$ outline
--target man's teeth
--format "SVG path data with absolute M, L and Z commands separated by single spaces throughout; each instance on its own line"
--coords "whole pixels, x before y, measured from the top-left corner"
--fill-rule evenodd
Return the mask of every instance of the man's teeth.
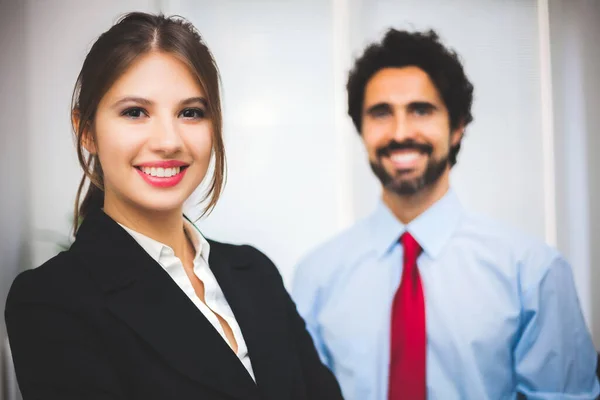
M 403 161 L 413 160 L 417 159 L 420 155 L 418 152 L 414 151 L 409 151 L 411 152 L 398 152 L 391 154 L 391 157 L 392 161 L 400 162 Z
M 165 168 L 145 167 L 141 167 L 142 172 L 143 172 L 148 175 L 150 175 L 154 177 L 171 177 L 180 173 L 181 167 Z

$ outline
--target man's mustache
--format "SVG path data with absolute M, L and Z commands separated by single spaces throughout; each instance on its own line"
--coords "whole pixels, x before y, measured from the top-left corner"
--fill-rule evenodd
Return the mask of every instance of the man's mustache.
M 415 150 L 425 154 L 430 155 L 433 151 L 433 146 L 429 144 L 419 143 L 413 140 L 407 140 L 402 142 L 392 141 L 385 146 L 377 149 L 377 156 L 380 157 L 389 156 L 392 151 L 397 150 Z

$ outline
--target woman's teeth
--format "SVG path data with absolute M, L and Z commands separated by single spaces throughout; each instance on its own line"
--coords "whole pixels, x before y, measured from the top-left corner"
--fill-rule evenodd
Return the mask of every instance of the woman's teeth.
M 159 168 L 153 167 L 141 167 L 140 169 L 146 174 L 155 177 L 171 177 L 180 173 L 181 167 L 165 168 L 157 167 Z

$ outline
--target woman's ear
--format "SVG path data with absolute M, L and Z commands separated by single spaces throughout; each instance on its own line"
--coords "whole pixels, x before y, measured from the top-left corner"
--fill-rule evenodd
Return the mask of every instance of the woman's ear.
M 82 136 L 81 141 L 84 147 L 89 153 L 94 155 L 97 154 L 97 150 L 91 129 L 89 129 L 89 124 L 88 122 L 81 133 Z M 72 112 L 72 123 L 74 131 L 78 136 L 80 127 L 81 119 L 79 110 L 75 109 Z

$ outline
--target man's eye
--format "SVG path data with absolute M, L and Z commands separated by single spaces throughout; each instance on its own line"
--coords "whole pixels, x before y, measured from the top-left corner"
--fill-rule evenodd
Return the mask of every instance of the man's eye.
M 386 117 L 392 114 L 392 110 L 391 109 L 388 105 L 381 104 L 375 106 L 368 110 L 368 115 L 369 115 L 373 118 L 381 118 Z
M 373 110 L 372 115 L 374 117 L 381 117 L 389 115 L 390 113 L 388 109 L 375 109 L 377 110 Z
M 418 105 L 413 107 L 413 112 L 417 115 L 421 116 L 425 116 L 431 114 L 433 111 L 433 107 L 432 107 L 428 105 Z

